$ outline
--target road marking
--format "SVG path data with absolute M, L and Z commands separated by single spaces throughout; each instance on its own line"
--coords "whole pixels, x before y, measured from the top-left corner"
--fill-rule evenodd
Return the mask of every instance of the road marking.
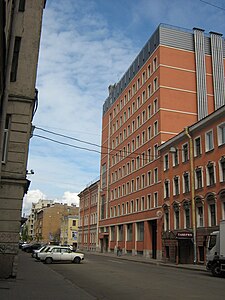
M 122 264 L 124 263 L 122 262 L 120 262 L 116 260 L 109 260 L 111 259 L 107 260 L 115 263 Z

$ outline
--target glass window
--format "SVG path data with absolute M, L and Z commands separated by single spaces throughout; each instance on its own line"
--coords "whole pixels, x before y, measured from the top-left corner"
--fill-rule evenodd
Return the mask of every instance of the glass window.
M 207 182 L 208 186 L 211 186 L 215 184 L 215 178 L 214 169 L 214 165 L 213 163 L 209 163 L 207 166 Z
M 144 222 L 138 222 L 137 225 L 137 241 L 143 241 L 144 239 Z
M 213 131 L 210 131 L 206 133 L 205 136 L 205 142 L 206 152 L 210 151 L 214 148 L 213 137 Z
M 215 226 L 216 224 L 216 210 L 215 203 L 211 204 L 209 204 L 209 210 L 210 224 L 211 226 Z
M 194 148 L 195 156 L 200 156 L 201 154 L 201 141 L 200 137 L 199 137 L 195 139 L 194 142 Z
M 175 197 L 177 195 L 179 195 L 179 177 L 177 176 L 175 176 L 173 182 L 174 180 L 174 193 Z
M 218 144 L 219 146 L 225 144 L 225 123 L 221 124 L 218 126 Z
M 203 188 L 202 172 L 202 169 L 201 168 L 197 168 L 195 171 L 195 177 L 196 181 L 195 179 L 196 185 L 196 189 L 200 189 Z
M 197 227 L 202 227 L 204 226 L 203 217 L 203 207 L 201 206 L 199 206 L 196 208 L 197 212 Z
M 225 157 L 222 157 L 219 163 L 219 168 L 220 166 L 219 170 L 220 168 L 220 182 L 225 182 Z
M 132 241 L 133 231 L 133 225 L 131 224 L 127 224 L 127 241 Z
M 169 168 L 169 156 L 167 153 L 164 157 L 164 171 L 168 170 Z
M 188 173 L 184 173 L 183 176 L 183 180 L 184 188 L 183 192 L 184 190 L 184 193 L 188 193 L 190 190 L 189 175 Z
M 188 144 L 184 144 L 182 147 L 182 154 L 183 162 L 187 162 L 189 158 L 188 148 Z
M 164 198 L 168 198 L 169 196 L 169 180 L 165 180 L 164 185 Z
M 179 164 L 178 157 L 178 149 L 174 149 L 176 150 L 172 153 L 173 159 L 173 166 L 177 166 Z

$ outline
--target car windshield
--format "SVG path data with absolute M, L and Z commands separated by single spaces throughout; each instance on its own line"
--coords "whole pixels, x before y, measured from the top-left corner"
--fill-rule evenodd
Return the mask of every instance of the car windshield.
M 209 240 L 208 249 L 211 250 L 216 244 L 217 235 L 211 235 Z

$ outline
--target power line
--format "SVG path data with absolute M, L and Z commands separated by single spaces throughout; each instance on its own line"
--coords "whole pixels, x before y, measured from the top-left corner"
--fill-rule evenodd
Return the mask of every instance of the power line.
M 102 154 L 106 155 L 115 156 L 115 153 L 105 153 L 97 150 L 84 147 L 82 147 L 59 141 L 54 139 L 39 135 L 35 134 L 32 135 L 34 136 L 43 139 L 59 144 L 70 147 L 74 148 L 91 152 L 96 152 L 94 153 Z M 136 156 L 134 156 L 130 155 L 135 153 L 135 151 L 131 152 L 127 155 L 123 155 L 118 151 L 125 152 L 122 150 L 114 150 L 118 152 L 121 159 L 122 158 L 128 158 L 128 157 L 132 159 L 132 158 L 136 159 L 139 155 L 140 156 L 140 160 L 151 162 L 149 160 L 150 157 L 157 158 L 158 158 L 158 156 L 150 155 L 146 155 L 144 156 L 148 158 L 144 158 L 142 157 L 143 153 L 136 153 Z M 126 150 L 125 153 L 128 153 Z
M 206 4 L 214 7 L 225 11 L 225 8 L 218 6 L 207 1 L 201 0 L 198 1 L 202 2 Z
M 93 143 L 83 140 L 66 135 L 57 133 L 53 131 L 47 130 L 43 128 L 34 126 L 36 129 L 58 136 L 72 140 L 76 141 L 93 146 L 98 147 L 102 149 L 106 149 L 107 150 L 115 152 L 113 153 L 106 153 L 95 150 L 93 150 L 88 148 L 84 148 L 76 146 L 70 144 L 67 145 L 69 146 L 76 148 L 85 150 L 88 149 L 90 150 L 87 151 L 92 151 L 97 153 L 104 154 L 114 155 L 117 153 L 122 157 L 126 158 L 124 157 L 130 156 L 130 154 L 142 155 L 142 153 L 138 153 L 137 151 L 130 152 L 126 150 L 122 149 L 117 150 L 112 148 L 110 148 Z M 155 158 L 155 156 L 153 155 L 147 155 L 147 157 L 151 157 Z M 124 152 L 124 156 L 121 155 L 120 152 Z M 68 144 L 66 142 L 64 145 L 66 145 Z M 53 141 L 57 142 L 54 140 L 53 140 Z M 41 137 L 40 135 L 39 137 Z

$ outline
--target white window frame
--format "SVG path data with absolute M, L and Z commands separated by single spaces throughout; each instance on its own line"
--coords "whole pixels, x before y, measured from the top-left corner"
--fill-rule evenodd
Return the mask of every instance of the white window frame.
M 220 146 L 225 144 L 225 122 L 222 123 L 217 126 L 217 134 L 218 142 L 218 146 Z
M 214 149 L 214 142 L 213 131 L 212 129 L 210 130 L 205 133 L 205 152 L 208 152 Z M 211 137 L 212 139 L 212 141 L 208 138 Z M 210 145 L 210 142 L 212 142 L 212 145 Z

